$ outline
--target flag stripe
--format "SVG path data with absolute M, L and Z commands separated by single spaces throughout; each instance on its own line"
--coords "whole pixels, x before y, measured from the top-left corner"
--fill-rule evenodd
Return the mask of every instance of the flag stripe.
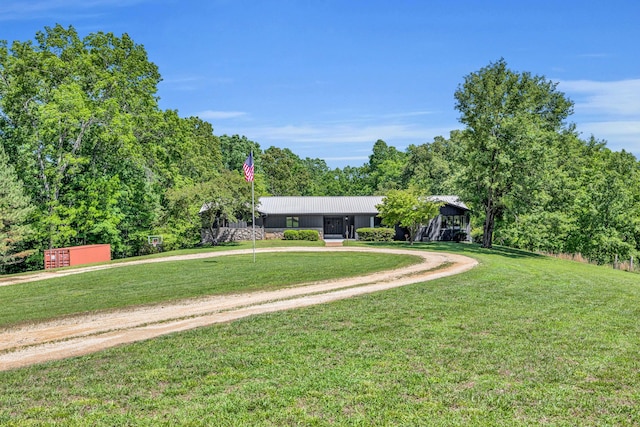
M 254 166 L 253 161 L 252 154 L 250 154 L 245 161 L 243 165 L 243 169 L 246 182 L 252 182 L 254 179 Z

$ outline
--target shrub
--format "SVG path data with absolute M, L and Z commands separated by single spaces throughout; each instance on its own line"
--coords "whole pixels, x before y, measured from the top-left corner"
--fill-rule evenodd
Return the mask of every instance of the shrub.
M 299 231 L 297 230 L 285 230 L 283 234 L 284 241 L 285 240 L 300 240 Z
M 482 226 L 477 228 L 473 228 L 471 231 L 471 237 L 473 242 L 476 243 L 482 243 L 483 239 L 483 230 Z
M 316 230 L 299 230 L 298 232 L 299 236 L 299 240 L 316 241 L 320 240 L 319 239 L 319 232 Z
M 285 230 L 283 234 L 285 240 L 298 240 L 315 241 L 319 241 L 319 232 L 316 230 Z
M 390 228 L 360 228 L 356 230 L 358 235 L 358 239 L 364 241 L 392 241 L 395 235 L 395 230 Z

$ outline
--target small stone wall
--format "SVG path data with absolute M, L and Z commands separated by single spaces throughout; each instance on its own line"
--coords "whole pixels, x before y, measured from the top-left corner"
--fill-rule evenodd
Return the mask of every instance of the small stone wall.
M 243 228 L 235 228 L 221 227 L 218 242 L 248 241 L 253 240 L 253 230 L 251 227 Z M 214 243 L 209 229 L 202 229 L 201 235 L 202 243 Z M 260 227 L 255 227 L 255 236 L 256 240 L 263 240 L 265 237 L 264 229 Z

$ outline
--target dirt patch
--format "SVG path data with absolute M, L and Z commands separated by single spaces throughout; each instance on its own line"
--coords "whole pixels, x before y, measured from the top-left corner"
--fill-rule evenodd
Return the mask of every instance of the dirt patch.
M 435 279 L 467 271 L 477 265 L 477 260 L 456 254 L 390 249 L 337 247 L 331 248 L 310 248 L 283 248 L 261 249 L 256 253 L 273 252 L 315 252 L 332 251 L 355 252 L 378 252 L 421 256 L 424 261 L 408 267 L 356 277 L 304 284 L 273 291 L 209 297 L 114 311 L 93 313 L 0 330 L 0 370 L 13 369 L 47 361 L 82 355 L 119 345 L 152 338 L 171 333 L 233 320 L 252 315 L 309 306 Z M 20 281 L 6 284 L 16 284 L 46 278 L 129 265 L 133 263 L 125 263 L 98 266 L 20 277 Z M 236 250 L 135 261 L 135 264 L 215 257 L 234 254 L 251 253 L 251 250 Z

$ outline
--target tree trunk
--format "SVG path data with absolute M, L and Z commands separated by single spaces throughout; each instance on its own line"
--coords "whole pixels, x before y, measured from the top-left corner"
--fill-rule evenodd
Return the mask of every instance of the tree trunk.
M 495 213 L 493 209 L 489 208 L 486 211 L 486 216 L 484 224 L 483 234 L 483 238 L 482 247 L 485 248 L 492 248 L 492 244 L 493 234 L 495 219 Z

